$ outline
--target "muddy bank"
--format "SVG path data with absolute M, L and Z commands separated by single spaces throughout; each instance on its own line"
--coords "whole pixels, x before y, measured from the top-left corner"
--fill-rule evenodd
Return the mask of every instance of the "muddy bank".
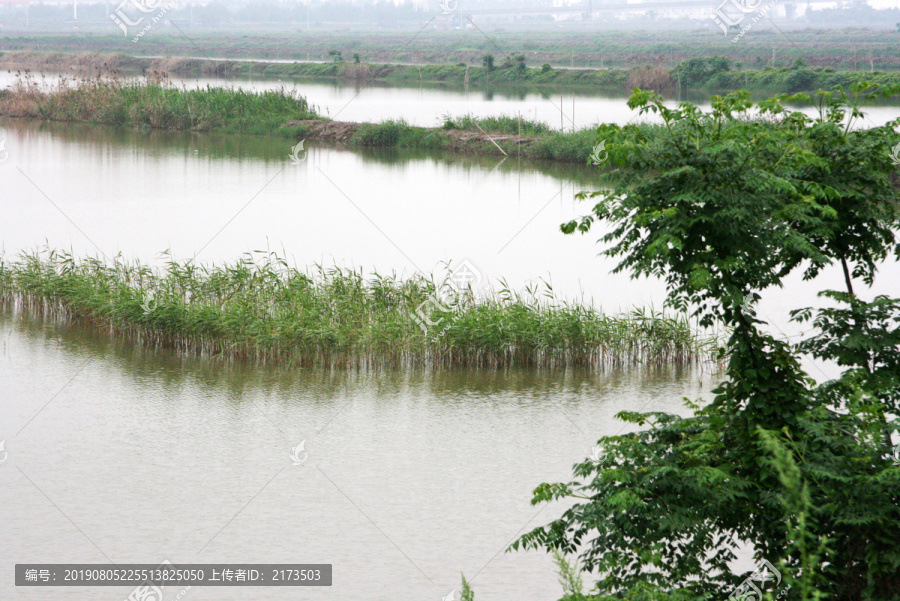
M 456 151 L 462 153 L 586 163 L 596 140 L 596 132 L 590 129 L 563 133 L 551 130 L 546 124 L 505 116 L 478 119 L 470 116 L 446 120 L 441 128 L 414 127 L 401 119 L 374 123 L 339 122 L 328 120 L 315 112 L 304 97 L 284 89 L 256 92 L 228 87 L 178 88 L 161 76 L 150 77 L 146 82 L 99 75 L 64 79 L 52 86 L 46 86 L 33 73 L 24 74 L 7 90 L 0 90 L 0 116 L 179 131 L 234 133 L 326 141 L 351 146 Z
M 542 138 L 451 129 L 425 128 L 406 126 L 410 131 L 418 132 L 418 139 L 424 134 L 425 138 L 435 139 L 429 146 L 438 146 L 445 150 L 482 153 L 512 156 L 533 156 L 533 150 Z M 296 128 L 301 138 L 311 140 L 325 141 L 350 146 L 372 146 L 391 145 L 370 143 L 371 131 L 385 125 L 377 124 L 316 120 L 296 120 L 286 123 L 287 128 Z
M 492 70 L 461 64 L 440 64 L 420 65 L 338 62 L 269 62 L 262 60 L 205 59 L 173 56 L 161 57 L 134 56 L 120 53 L 76 53 L 20 51 L 0 53 L 0 68 L 11 70 L 51 71 L 78 74 L 119 74 L 140 75 L 161 74 L 185 77 L 248 77 L 334 79 L 356 82 L 380 81 L 401 86 L 428 84 L 479 85 L 502 85 L 519 86 L 539 84 L 554 89 L 605 88 L 623 90 L 634 83 L 634 77 L 642 77 L 646 67 L 630 71 L 618 69 L 513 69 L 501 67 Z M 673 84 L 667 74 L 663 79 L 667 88 Z
M 297 139 L 321 140 L 349 146 L 446 150 L 470 154 L 513 157 L 586 164 L 596 143 L 596 131 L 589 129 L 564 133 L 550 130 L 522 135 L 493 130 L 487 123 L 489 120 L 478 120 L 470 127 L 454 127 L 450 124 L 440 128 L 428 128 L 411 126 L 402 121 L 387 121 L 379 123 L 360 123 L 319 120 L 293 120 L 285 124 L 282 129 L 295 135 Z

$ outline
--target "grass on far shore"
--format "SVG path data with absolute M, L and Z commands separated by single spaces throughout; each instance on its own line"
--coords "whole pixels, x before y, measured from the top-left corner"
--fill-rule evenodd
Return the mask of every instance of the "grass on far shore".
M 447 297 L 447 285 L 421 275 L 407 278 L 316 266 L 310 273 L 299 270 L 273 254 L 246 255 L 234 264 L 206 266 L 170 259 L 162 271 L 118 258 L 108 262 L 92 258 L 77 260 L 66 252 L 46 250 L 22 255 L 14 261 L 0 260 L 0 306 L 85 323 L 149 345 L 238 360 L 341 367 L 389 365 L 442 367 L 461 366 L 500 368 L 522 366 L 555 368 L 645 364 L 660 365 L 689 363 L 708 357 L 713 346 L 692 328 L 687 318 L 642 310 L 619 315 L 606 315 L 591 306 L 544 298 L 535 290 L 518 293 L 505 288 L 482 295 L 470 288 Z M 416 316 L 421 311 L 435 324 L 424 328 Z M 427 301 L 438 297 L 440 304 Z

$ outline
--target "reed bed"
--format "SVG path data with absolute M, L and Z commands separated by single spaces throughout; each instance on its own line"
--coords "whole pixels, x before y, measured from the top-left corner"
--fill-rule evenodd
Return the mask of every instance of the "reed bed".
M 431 277 L 364 276 L 362 271 L 317 266 L 302 272 L 274 254 L 247 254 L 234 264 L 202 265 L 166 258 L 159 270 L 118 257 L 110 261 L 93 258 L 78 260 L 65 251 L 45 250 L 23 254 L 11 261 L 0 259 L 0 304 L 7 310 L 37 312 L 46 318 L 87 324 L 147 345 L 229 360 L 309 366 L 346 367 L 408 366 L 441 367 L 466 366 L 487 368 L 528 367 L 556 368 L 686 364 L 709 358 L 715 345 L 692 328 L 688 319 L 639 309 L 622 315 L 606 315 L 592 307 L 540 298 L 534 290 L 518 293 L 504 289 L 483 295 L 469 289 L 459 294 L 452 305 L 431 314 L 431 319 L 440 323 L 423 331 L 415 317 L 417 308 L 443 287 Z
M 171 84 L 164 74 L 155 73 L 145 80 L 123 79 L 101 75 L 90 77 L 63 78 L 53 85 L 48 85 L 26 72 L 20 73 L 11 89 L 0 97 L 0 114 L 11 116 L 52 120 L 186 131 L 213 131 L 265 135 L 279 133 L 287 121 L 319 118 L 305 98 L 285 89 L 258 92 L 212 86 L 196 89 L 179 88 Z
M 362 123 L 349 141 L 353 144 L 367 146 L 430 149 L 442 149 L 448 145 L 449 140 L 442 132 L 432 129 L 414 126 L 411 125 L 403 119 L 393 119 L 375 123 Z
M 474 131 L 515 135 L 545 135 L 552 132 L 551 127 L 542 122 L 524 118 L 519 115 L 502 114 L 498 116 L 480 117 L 470 114 L 454 117 L 448 114 L 443 116 L 443 129 Z

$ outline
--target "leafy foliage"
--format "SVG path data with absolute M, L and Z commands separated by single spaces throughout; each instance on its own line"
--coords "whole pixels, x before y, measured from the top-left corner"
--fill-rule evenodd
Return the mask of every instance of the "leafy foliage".
M 697 87 L 707 85 L 712 78 L 720 73 L 730 71 L 731 67 L 730 61 L 727 57 L 715 56 L 713 57 L 698 57 L 689 59 L 679 64 L 674 70 L 674 76 L 679 78 L 683 86 L 692 87 Z
M 461 575 L 461 595 L 460 597 L 461 601 L 474 601 L 474 592 L 470 584 L 466 579 L 464 575 Z
M 692 417 L 624 412 L 617 417 L 643 430 L 601 439 L 602 457 L 575 465 L 575 481 L 538 486 L 533 503 L 572 497 L 579 500 L 558 519 L 521 537 L 511 548 L 545 548 L 579 555 L 586 570 L 597 574 L 597 593 L 607 598 L 722 598 L 747 575 L 733 575 L 728 566 L 738 545 L 750 542 L 757 557 L 779 564 L 803 599 L 868 600 L 897 598 L 900 582 L 900 467 L 890 464 L 891 433 L 897 426 L 897 394 L 900 375 L 900 300 L 882 296 L 866 303 L 854 294 L 853 278 L 872 284 L 880 262 L 899 255 L 897 191 L 891 180 L 890 152 L 899 120 L 877 129 L 853 129 L 865 102 L 897 91 L 862 83 L 847 94 L 840 90 L 804 98 L 819 107 L 818 119 L 784 109 L 783 102 L 805 99 L 781 96 L 752 106 L 745 92 L 714 98 L 708 114 L 685 102 L 670 110 L 657 95 L 636 89 L 629 105 L 662 116 L 666 128 L 650 136 L 645 128 L 606 126 L 598 129 L 616 169 L 606 175 L 608 189 L 582 197 L 600 197 L 591 214 L 563 225 L 563 232 L 589 231 L 596 220 L 605 222 L 606 255 L 620 258 L 616 270 L 664 278 L 670 304 L 691 312 L 705 324 L 723 323 L 731 332 L 723 351 L 727 358 L 726 377 L 707 406 L 690 405 Z M 823 291 L 839 307 L 795 310 L 797 320 L 813 320 L 817 334 L 796 346 L 771 337 L 753 311 L 751 302 L 796 270 L 811 280 L 832 264 L 844 270 L 847 292 Z M 801 352 L 848 367 L 836 380 L 817 385 L 799 366 Z

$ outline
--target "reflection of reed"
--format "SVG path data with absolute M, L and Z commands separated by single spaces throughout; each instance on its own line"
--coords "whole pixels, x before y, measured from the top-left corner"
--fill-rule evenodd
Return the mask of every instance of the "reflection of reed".
M 0 309 L 0 332 L 11 332 L 35 341 L 55 340 L 56 351 L 81 357 L 89 352 L 91 357 L 108 365 L 108 370 L 117 370 L 144 386 L 148 378 L 163 378 L 165 386 L 180 390 L 187 384 L 195 383 L 208 389 L 224 391 L 229 397 L 240 396 L 252 390 L 283 391 L 287 400 L 295 398 L 289 391 L 298 389 L 311 390 L 317 398 L 343 397 L 357 390 L 369 390 L 374 384 L 383 394 L 396 394 L 411 390 L 415 399 L 427 394 L 443 398 L 462 394 L 495 395 L 495 401 L 513 404 L 530 403 L 531 399 L 551 395 L 557 399 L 562 395 L 570 395 L 573 401 L 588 399 L 592 402 L 605 395 L 623 396 L 623 391 L 640 390 L 656 393 L 668 386 L 692 386 L 704 377 L 702 369 L 696 364 L 631 366 L 625 365 L 609 365 L 596 369 L 571 369 L 561 370 L 527 369 L 488 370 L 475 368 L 433 369 L 300 369 L 282 364 L 265 364 L 229 361 L 167 350 L 137 343 L 128 336 L 112 335 L 82 321 L 51 319 L 47 313 L 24 309 L 14 313 Z

